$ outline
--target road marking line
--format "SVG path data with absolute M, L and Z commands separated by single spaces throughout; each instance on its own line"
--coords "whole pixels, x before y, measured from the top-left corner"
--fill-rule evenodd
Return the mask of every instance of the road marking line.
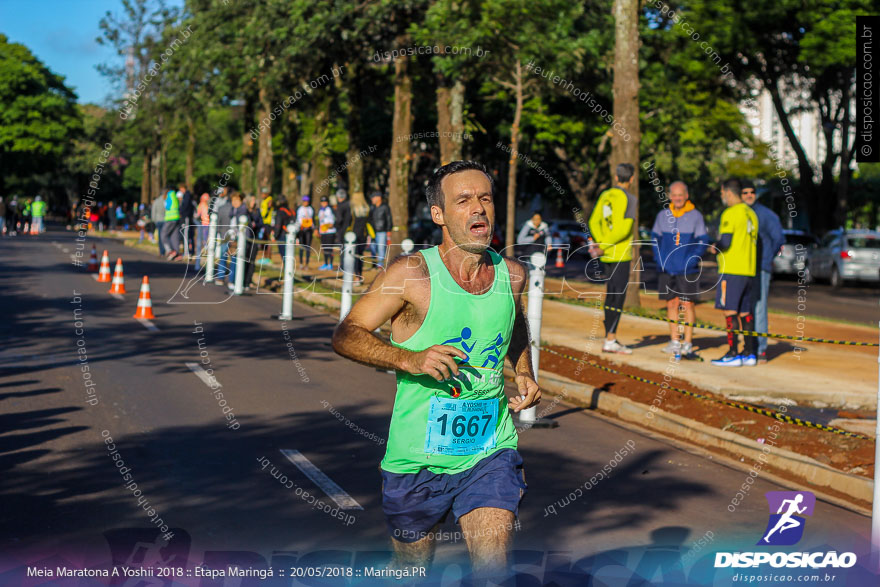
M 196 376 L 210 388 L 215 389 L 223 386 L 213 377 L 208 375 L 206 371 L 202 368 L 200 364 L 192 362 L 187 362 L 186 365 Z
M 160 330 L 150 321 L 150 320 L 142 318 L 136 318 L 142 325 L 150 331 L 154 331 L 156 332 Z
M 93 279 L 97 281 L 98 279 L 98 274 L 92 274 L 91 276 Z
M 296 466 L 333 500 L 342 509 L 350 509 L 363 510 L 363 507 L 309 460 L 297 450 L 285 449 L 280 449 L 280 452 L 291 462 Z
M 111 293 L 110 295 L 115 298 L 121 300 L 125 300 L 125 297 L 121 294 L 115 293 Z
M 68 248 L 64 247 L 62 247 L 62 251 L 65 253 L 70 253 L 70 250 Z

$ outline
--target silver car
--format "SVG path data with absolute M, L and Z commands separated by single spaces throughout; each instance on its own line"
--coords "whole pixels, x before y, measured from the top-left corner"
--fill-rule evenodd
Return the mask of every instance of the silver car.
M 784 238 L 784 243 L 777 254 L 773 259 L 773 274 L 795 275 L 800 271 L 804 270 L 810 257 L 818 245 L 818 240 L 813 234 L 798 230 L 783 230 Z
M 829 232 L 821 241 L 818 248 L 810 255 L 809 262 L 810 275 L 812 279 L 824 279 L 829 281 L 834 288 L 841 287 L 847 280 L 880 282 L 880 232 L 867 230 L 846 230 L 840 229 Z

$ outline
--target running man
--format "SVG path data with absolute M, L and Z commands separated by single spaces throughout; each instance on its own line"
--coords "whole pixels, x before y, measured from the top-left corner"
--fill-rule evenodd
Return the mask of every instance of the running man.
M 721 186 L 721 198 L 727 208 L 721 215 L 719 232 L 721 240 L 716 244 L 719 278 L 715 307 L 724 311 L 726 322 L 729 351 L 722 357 L 711 362 L 715 366 L 752 366 L 757 364 L 756 354 L 756 336 L 746 334 L 743 354 L 738 353 L 738 337 L 734 330 L 754 331 L 754 322 L 752 313 L 753 299 L 753 279 L 756 273 L 757 242 L 759 226 L 756 214 L 741 198 L 741 183 L 735 179 L 729 179 Z
M 603 192 L 598 199 L 589 220 L 589 229 L 597 247 L 607 280 L 604 305 L 606 306 L 604 323 L 606 334 L 606 339 L 603 345 L 603 352 L 623 354 L 631 354 L 632 350 L 617 341 L 616 332 L 619 323 L 629 281 L 630 263 L 632 256 L 633 226 L 637 204 L 636 198 L 628 193 L 634 179 L 634 167 L 627 163 L 621 163 L 616 167 L 615 180 L 616 186 Z
M 709 240 L 703 217 L 690 200 L 687 185 L 682 181 L 674 181 L 669 188 L 670 206 L 661 210 L 657 215 L 652 231 L 655 259 L 659 271 L 658 282 L 659 299 L 666 301 L 668 320 L 679 320 L 679 309 L 683 310 L 684 320 L 692 325 L 695 321 L 695 302 L 699 293 L 700 257 L 706 250 Z M 670 323 L 671 340 L 663 352 L 696 359 L 692 344 L 693 326 L 684 327 L 684 343 L 680 341 L 679 324 Z
M 340 355 L 368 365 L 397 371 L 397 388 L 385 457 L 381 463 L 383 509 L 393 544 L 392 568 L 429 565 L 434 554 L 436 529 L 451 511 L 464 532 L 475 575 L 499 577 L 507 571 L 507 554 L 520 501 L 526 490 L 522 459 L 517 450 L 517 435 L 508 407 L 517 412 L 537 404 L 542 396 L 531 368 L 528 327 L 521 307 L 521 296 L 528 277 L 523 264 L 489 251 L 495 220 L 493 178 L 482 164 L 472 161 L 456 161 L 439 168 L 430 179 L 426 192 L 433 222 L 442 227 L 442 244 L 396 259 L 381 273 L 333 334 L 333 348 Z M 504 356 L 512 363 L 519 395 L 505 402 L 503 370 Z M 372 333 L 390 318 L 392 334 L 390 345 Z M 487 355 L 498 360 L 488 368 Z
M 767 534 L 763 539 L 764 542 L 769 544 L 769 537 L 778 530 L 780 534 L 786 530 L 800 526 L 801 522 L 791 517 L 795 514 L 800 514 L 807 510 L 807 505 L 800 509 L 798 506 L 804 499 L 803 494 L 799 493 L 793 499 L 783 500 L 776 513 L 780 514 L 787 504 L 789 504 L 787 510 L 779 519 L 776 524 Z

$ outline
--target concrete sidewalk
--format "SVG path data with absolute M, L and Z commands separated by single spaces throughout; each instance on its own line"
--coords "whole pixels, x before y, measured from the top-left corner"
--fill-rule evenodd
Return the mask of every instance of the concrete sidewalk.
M 544 299 L 541 342 L 571 347 L 581 353 L 599 355 L 617 364 L 629 365 L 658 373 L 658 382 L 665 372 L 707 390 L 722 394 L 728 398 L 804 405 L 842 407 L 853 409 L 877 409 L 877 347 L 848 346 L 817 343 L 803 343 L 799 352 L 794 341 L 770 339 L 767 364 L 751 367 L 714 367 L 709 361 L 722 355 L 727 351 L 726 333 L 699 328 L 694 330 L 694 345 L 705 361 L 670 362 L 670 355 L 660 352 L 669 340 L 669 325 L 662 321 L 624 315 L 618 329 L 619 340 L 634 350 L 632 356 L 601 354 L 604 339 L 603 312 L 597 309 Z M 876 340 L 876 330 L 864 327 L 827 324 L 816 321 L 807 321 L 803 336 L 828 337 L 829 328 L 836 335 L 860 335 L 855 340 Z M 771 315 L 771 332 L 793 335 L 796 317 Z M 717 311 L 697 307 L 697 318 L 713 322 L 707 315 Z

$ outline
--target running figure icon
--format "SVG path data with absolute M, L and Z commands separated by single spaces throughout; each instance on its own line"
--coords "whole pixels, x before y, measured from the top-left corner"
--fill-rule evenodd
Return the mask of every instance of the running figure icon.
M 792 517 L 795 514 L 802 514 L 808 509 L 807 506 L 799 507 L 805 497 L 799 493 L 792 499 L 783 500 L 779 508 L 776 513 L 781 515 L 776 524 L 766 535 L 762 540 L 769 545 L 769 537 L 778 530 L 780 534 L 787 530 L 801 526 L 802 522 Z M 781 512 L 786 506 L 789 503 L 786 513 Z

